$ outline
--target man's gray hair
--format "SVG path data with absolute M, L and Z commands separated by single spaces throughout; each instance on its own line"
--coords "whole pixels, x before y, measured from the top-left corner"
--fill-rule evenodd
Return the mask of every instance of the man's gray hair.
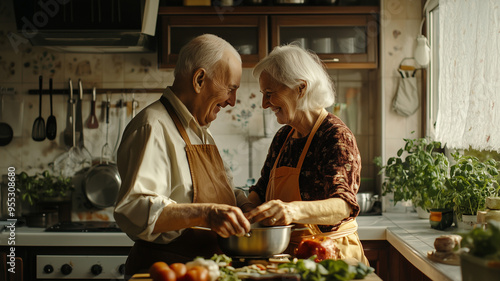
M 216 64 L 222 57 L 225 51 L 228 50 L 232 52 L 241 62 L 241 58 L 239 54 L 233 46 L 223 39 L 215 35 L 209 34 L 204 34 L 193 39 L 189 42 L 181 49 L 174 71 L 174 78 L 178 75 L 192 75 L 195 70 L 199 68 L 203 68 L 207 71 L 207 75 L 211 78 Z
M 299 99 L 298 109 L 306 110 L 312 110 L 329 107 L 335 102 L 335 91 L 333 83 L 318 56 L 314 53 L 307 51 L 296 45 L 276 46 L 273 51 L 256 65 L 253 71 L 253 76 L 258 79 L 261 73 L 265 71 L 271 75 L 274 79 L 292 89 L 296 87 L 305 81 L 307 85 L 303 98 Z

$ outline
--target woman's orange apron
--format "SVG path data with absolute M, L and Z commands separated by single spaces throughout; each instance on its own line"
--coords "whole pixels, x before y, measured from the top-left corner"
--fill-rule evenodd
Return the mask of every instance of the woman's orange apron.
M 310 133 L 304 148 L 302 152 L 296 167 L 276 167 L 288 139 L 292 136 L 294 129 L 291 130 L 276 159 L 273 167 L 270 173 L 270 177 L 266 193 L 266 201 L 278 199 L 284 202 L 298 201 L 302 201 L 299 185 L 299 180 L 301 168 L 312 140 L 317 130 L 328 114 L 325 109 L 323 110 Z M 357 231 L 358 224 L 354 218 L 341 224 L 338 230 L 333 232 L 323 233 L 320 231 L 317 225 L 305 224 L 308 230 L 302 231 L 293 231 L 287 253 L 293 255 L 300 242 L 303 238 L 315 236 L 327 236 L 334 239 L 341 253 L 341 258 L 353 258 L 368 265 L 369 263 L 364 253 Z
M 236 206 L 236 199 L 233 191 L 227 179 L 222 160 L 216 146 L 208 144 L 196 145 L 192 145 L 186 132 L 174 109 L 165 97 L 162 96 L 160 100 L 173 120 L 178 130 L 186 144 L 185 148 L 190 169 L 193 188 L 193 203 L 208 203 L 227 204 Z M 153 263 L 157 261 L 163 261 L 169 264 L 176 262 L 180 262 L 184 263 L 192 260 L 198 256 L 209 258 L 215 253 L 222 254 L 218 246 L 216 233 L 203 230 L 189 229 L 185 229 L 179 237 L 167 244 L 162 244 L 144 241 L 142 240 L 136 241 L 127 259 L 125 277 L 129 278 L 134 274 L 140 272 L 146 272 Z

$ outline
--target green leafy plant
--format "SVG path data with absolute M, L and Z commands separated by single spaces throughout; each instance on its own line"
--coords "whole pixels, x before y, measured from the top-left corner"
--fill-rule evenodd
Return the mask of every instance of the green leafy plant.
M 459 219 L 463 215 L 476 215 L 477 211 L 485 208 L 485 201 L 488 196 L 497 196 L 499 191 L 498 183 L 496 179 L 499 173 L 497 167 L 497 163 L 494 159 L 490 159 L 483 162 L 474 156 L 465 156 L 457 152 L 452 154 L 456 162 L 450 169 L 450 176 L 446 181 L 446 186 L 450 189 L 454 191 L 454 211 Z
M 69 194 L 67 193 L 74 189 L 71 178 L 66 178 L 59 176 L 51 175 L 49 171 L 45 171 L 42 173 L 37 173 L 31 177 L 25 172 L 20 173 L 17 177 L 17 181 L 18 191 L 20 192 L 22 200 L 29 202 L 30 206 L 41 200 L 50 198 L 63 197 Z
M 462 236 L 461 246 L 469 249 L 469 253 L 474 256 L 482 258 L 500 261 L 500 221 L 489 220 L 488 223 L 488 228 L 485 229 L 481 228 L 475 228 L 469 232 L 460 235 Z
M 445 181 L 448 175 L 449 167 L 449 162 L 446 156 L 442 152 L 441 143 L 427 138 L 419 138 L 415 139 L 404 139 L 406 145 L 397 152 L 397 156 L 389 158 L 384 166 L 380 158 L 375 160 L 375 164 L 381 168 L 379 174 L 385 174 L 383 185 L 383 195 L 390 193 L 394 193 L 394 204 L 400 201 L 411 200 L 414 206 L 420 207 L 425 210 L 436 209 L 450 209 L 453 205 L 453 194 L 451 190 L 445 186 Z

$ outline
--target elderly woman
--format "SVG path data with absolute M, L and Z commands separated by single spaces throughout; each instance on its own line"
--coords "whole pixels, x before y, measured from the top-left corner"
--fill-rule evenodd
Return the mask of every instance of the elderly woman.
M 262 107 L 271 109 L 275 114 L 279 123 L 285 125 L 276 134 L 272 142 L 258 182 L 250 188 L 249 198 L 257 207 L 245 215 L 251 222 L 260 222 L 265 225 L 275 225 L 304 224 L 308 229 L 302 232 L 294 231 L 288 251 L 291 254 L 297 253 L 297 247 L 304 238 L 320 237 L 319 241 L 334 241 L 334 243 L 323 243 L 332 252 L 338 253 L 337 258 L 354 258 L 361 262 L 368 264 L 357 233 L 356 217 L 359 213 L 359 207 L 356 198 L 360 182 L 361 160 L 354 135 L 339 118 L 324 109 L 334 103 L 334 89 L 331 81 L 317 56 L 294 45 L 275 47 L 270 54 L 256 65 L 253 74 L 259 79 L 260 89 L 263 95 Z

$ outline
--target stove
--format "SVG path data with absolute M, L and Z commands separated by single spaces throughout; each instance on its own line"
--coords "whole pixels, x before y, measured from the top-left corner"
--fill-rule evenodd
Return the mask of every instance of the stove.
M 122 232 L 121 230 L 115 222 L 105 221 L 81 221 L 79 222 L 60 222 L 56 224 L 45 229 L 46 232 Z

